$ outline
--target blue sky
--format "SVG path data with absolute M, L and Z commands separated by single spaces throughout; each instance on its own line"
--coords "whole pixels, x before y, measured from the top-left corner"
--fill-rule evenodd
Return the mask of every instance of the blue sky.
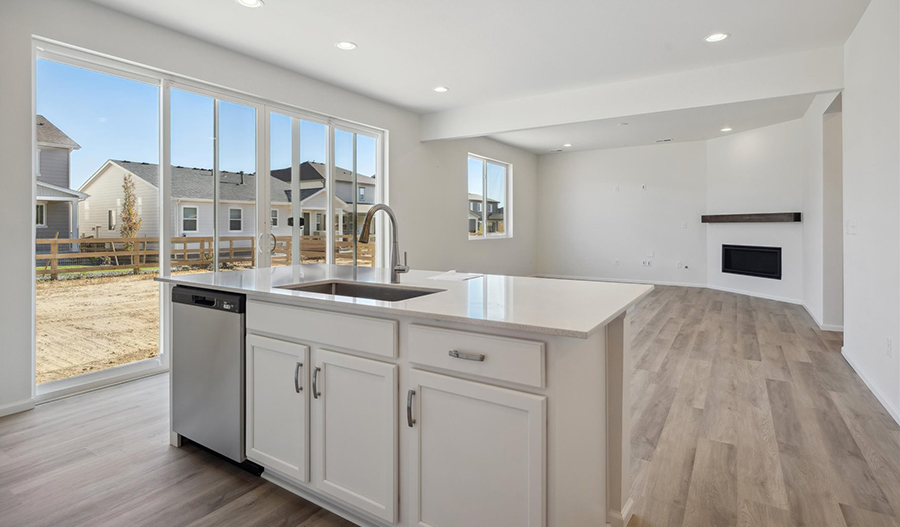
M 159 87 L 46 60 L 37 60 L 37 113 L 43 115 L 82 147 L 73 152 L 71 160 L 71 187 L 76 189 L 108 159 L 158 163 Z M 213 102 L 211 98 L 173 89 L 171 98 L 172 120 L 172 164 L 211 169 L 213 158 Z M 220 170 L 253 172 L 255 163 L 255 109 L 227 102 L 220 104 Z M 271 159 L 273 168 L 288 167 L 291 160 L 291 141 L 290 118 L 274 113 L 271 117 Z M 301 161 L 325 162 L 326 129 L 324 125 L 301 120 Z M 375 174 L 375 138 L 357 136 L 358 173 L 369 175 Z M 337 129 L 335 139 L 335 157 L 337 166 L 352 169 L 352 134 Z
M 506 193 L 505 185 L 506 177 L 506 167 L 496 164 L 487 162 L 488 198 L 499 200 L 499 207 L 505 207 Z M 485 161 L 478 158 L 468 157 L 468 192 L 479 195 L 483 195 L 483 169 Z

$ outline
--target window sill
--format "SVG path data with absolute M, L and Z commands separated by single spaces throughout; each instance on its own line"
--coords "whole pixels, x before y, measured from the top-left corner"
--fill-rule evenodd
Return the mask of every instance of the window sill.
M 511 235 L 505 234 L 503 235 L 494 235 L 474 237 L 468 237 L 468 241 L 477 241 L 494 240 L 498 240 L 511 239 L 514 237 Z

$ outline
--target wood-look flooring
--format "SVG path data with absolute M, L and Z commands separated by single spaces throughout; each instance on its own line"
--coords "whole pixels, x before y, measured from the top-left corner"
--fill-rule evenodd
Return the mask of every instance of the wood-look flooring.
M 900 527 L 900 428 L 841 356 L 842 334 L 821 331 L 801 306 L 698 288 L 659 287 L 637 307 L 632 316 L 632 467 L 636 514 L 629 527 L 724 527 L 729 526 Z
M 900 527 L 900 429 L 840 356 L 841 334 L 820 332 L 802 307 L 704 289 L 659 287 L 633 311 L 632 460 L 636 514 L 630 527 L 731 526 Z M 249 526 L 320 527 L 351 526 L 348 522 L 190 445 L 178 449 L 168 446 L 168 375 L 161 375 L 38 406 L 35 410 L 0 419 L 0 526 Z

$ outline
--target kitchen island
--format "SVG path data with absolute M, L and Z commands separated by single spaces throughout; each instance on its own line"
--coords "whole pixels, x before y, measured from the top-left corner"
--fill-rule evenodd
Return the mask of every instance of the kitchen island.
M 304 265 L 158 278 L 169 284 L 246 294 L 246 457 L 266 469 L 262 476 L 360 525 L 458 527 L 491 526 L 565 527 L 626 524 L 631 514 L 629 460 L 629 308 L 648 294 L 653 286 L 486 275 L 464 280 L 438 280 L 442 272 L 412 270 L 392 286 L 389 270 L 325 265 Z M 180 445 L 180 438 L 172 432 L 172 443 Z

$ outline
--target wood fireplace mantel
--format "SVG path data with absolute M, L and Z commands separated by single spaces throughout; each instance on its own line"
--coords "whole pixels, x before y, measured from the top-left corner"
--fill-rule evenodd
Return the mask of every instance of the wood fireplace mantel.
M 801 212 L 785 212 L 783 213 L 761 213 L 727 214 L 701 215 L 701 223 L 786 223 L 801 222 Z

